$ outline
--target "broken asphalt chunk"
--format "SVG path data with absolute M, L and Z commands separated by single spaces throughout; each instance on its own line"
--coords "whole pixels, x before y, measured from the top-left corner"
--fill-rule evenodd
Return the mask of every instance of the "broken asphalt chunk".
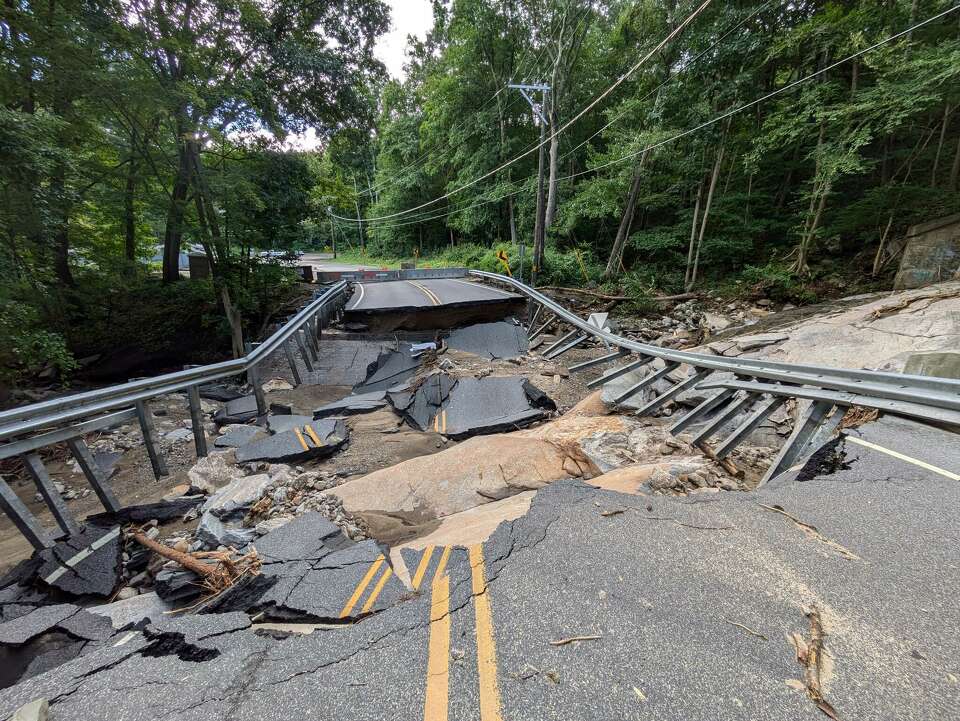
M 231 425 L 227 431 L 215 439 L 214 446 L 224 448 L 238 447 L 258 439 L 265 437 L 267 435 L 262 428 L 252 425 Z
M 347 442 L 348 430 L 343 420 L 323 419 L 307 423 L 300 427 L 242 446 L 235 451 L 238 463 L 257 460 L 282 461 L 293 461 L 310 458 L 322 458 L 333 454 Z
M 367 412 L 384 407 L 387 403 L 385 389 L 366 393 L 355 393 L 341 400 L 322 406 L 314 411 L 314 418 L 318 419 L 330 416 L 340 416 Z
M 413 376 L 420 364 L 419 358 L 414 357 L 409 343 L 400 343 L 397 350 L 389 349 L 381 352 L 375 362 L 371 363 L 368 367 L 365 380 L 354 387 L 354 394 L 362 394 L 378 391 L 386 390 L 407 380 Z
M 446 341 L 447 347 L 492 359 L 503 359 L 516 358 L 527 354 L 529 349 L 529 340 L 525 329 L 513 320 L 476 324 L 453 330 Z
M 183 517 L 187 513 L 203 502 L 204 498 L 200 495 L 178 497 L 170 500 L 127 507 L 115 512 L 105 512 L 91 515 L 87 517 L 87 522 L 99 526 L 122 525 L 130 523 L 143 523 L 150 520 L 155 519 L 161 523 Z
M 216 412 L 214 416 L 214 420 L 218 425 L 233 424 L 243 424 L 248 422 L 257 418 L 258 414 L 256 399 L 254 395 L 248 395 L 230 401 L 226 403 L 225 407 Z
M 35 577 L 44 584 L 74 596 L 110 596 L 118 585 L 120 575 L 122 546 L 119 527 L 107 528 L 89 524 L 82 531 L 48 549 L 38 552 L 43 561 Z

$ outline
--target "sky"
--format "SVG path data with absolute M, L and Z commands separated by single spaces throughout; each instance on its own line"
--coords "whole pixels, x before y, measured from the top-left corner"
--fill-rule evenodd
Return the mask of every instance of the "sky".
M 433 18 L 430 0 L 388 0 L 387 4 L 391 5 L 391 30 L 379 39 L 376 45 L 376 55 L 385 64 L 390 75 L 401 80 L 405 77 L 402 68 L 405 61 L 404 52 L 407 34 L 416 35 L 423 39 L 432 25 Z
M 388 0 L 387 4 L 391 6 L 391 29 L 376 42 L 375 54 L 385 65 L 390 76 L 399 79 L 406 78 L 403 70 L 407 35 L 417 35 L 423 40 L 433 23 L 431 0 Z M 315 150 L 320 144 L 312 127 L 302 134 L 288 135 L 284 145 L 288 148 L 298 150 Z

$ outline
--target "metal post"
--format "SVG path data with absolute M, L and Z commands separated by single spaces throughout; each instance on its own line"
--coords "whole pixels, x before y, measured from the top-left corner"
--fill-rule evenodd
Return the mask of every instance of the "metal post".
M 52 547 L 54 544 L 36 517 L 31 514 L 27 508 L 2 477 L 0 477 L 0 507 L 36 550 L 40 550 Z
M 198 386 L 190 386 L 187 390 L 191 419 L 197 457 L 199 458 L 208 456 L 208 451 L 202 414 L 202 406 Z
M 306 347 L 313 361 L 318 361 L 318 356 L 316 348 L 317 343 L 309 323 L 308 323 L 303 326 L 302 330 L 306 344 Z
M 93 457 L 82 438 L 74 438 L 67 441 L 70 449 L 95 493 L 106 511 L 115 512 L 121 510 L 121 505 L 107 483 L 107 478 Z
M 295 359 L 294 355 L 290 347 L 290 342 L 288 341 L 283 344 L 283 349 L 294 379 L 295 385 L 299 386 L 302 382 L 302 380 Z
M 299 332 L 292 334 L 292 337 L 296 343 L 300 351 L 301 357 L 303 360 L 307 371 L 312 373 L 314 369 L 302 337 Z
M 140 400 L 135 403 L 139 423 L 146 448 L 155 477 L 158 481 L 162 477 L 168 475 L 168 473 L 164 459 L 160 453 L 155 431 L 149 409 L 144 401 Z
M 33 480 L 39 492 L 45 501 L 60 528 L 69 536 L 79 532 L 79 527 L 70 514 L 64 501 L 55 487 L 38 453 L 32 452 L 21 457 L 26 469 Z
M 256 401 L 258 415 L 266 415 L 268 411 L 266 400 L 260 381 L 259 370 L 254 363 L 247 371 L 247 379 L 253 390 Z M 251 343 L 247 342 L 245 346 L 247 356 L 251 353 L 253 347 Z

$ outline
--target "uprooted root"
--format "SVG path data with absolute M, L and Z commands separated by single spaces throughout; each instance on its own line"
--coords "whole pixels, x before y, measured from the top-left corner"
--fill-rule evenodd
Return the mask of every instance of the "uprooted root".
M 237 556 L 234 550 L 189 553 L 176 550 L 147 537 L 142 531 L 136 530 L 130 534 L 133 539 L 145 547 L 195 573 L 201 578 L 203 588 L 211 595 L 216 595 L 231 587 L 245 577 L 258 575 L 263 564 L 255 549 L 243 555 Z
M 825 673 L 825 668 L 828 658 L 824 645 L 825 635 L 819 611 L 815 606 L 805 614 L 810 622 L 810 638 L 806 639 L 798 633 L 793 633 L 788 636 L 795 649 L 797 662 L 804 668 L 804 676 L 803 683 L 807 694 L 821 712 L 835 721 L 839 720 L 836 710 L 824 697 L 823 688 L 823 681 Z

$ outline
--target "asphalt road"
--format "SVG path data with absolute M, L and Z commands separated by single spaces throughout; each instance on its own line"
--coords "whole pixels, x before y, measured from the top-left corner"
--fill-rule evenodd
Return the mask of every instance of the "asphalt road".
M 509 300 L 521 300 L 520 296 L 487 286 L 460 279 L 432 279 L 430 280 L 415 280 L 393 281 L 355 284 L 354 295 L 346 306 L 346 311 L 386 311 L 402 308 L 428 308 L 454 304 L 465 304 Z
M 910 422 L 887 419 L 851 431 L 833 460 L 802 483 L 791 472 L 758 491 L 707 493 L 683 498 L 621 495 L 574 481 L 557 482 L 539 491 L 525 517 L 502 525 L 483 546 L 408 552 L 404 560 L 415 588 L 390 607 L 355 624 L 321 626 L 308 635 L 279 640 L 254 633 L 243 614 L 170 618 L 161 623 L 171 642 L 159 652 L 138 632 L 122 633 L 99 648 L 52 671 L 0 692 L 0 719 L 36 697 L 54 699 L 52 719 L 285 719 L 291 718 L 434 721 L 537 721 L 827 719 L 803 687 L 804 672 L 789 634 L 812 640 L 812 616 L 823 625 L 825 656 L 819 675 L 823 698 L 841 719 L 916 720 L 956 718 L 960 703 L 960 608 L 955 599 L 960 583 L 960 460 L 955 435 Z M 215 657 L 192 662 L 197 648 L 217 651 Z

